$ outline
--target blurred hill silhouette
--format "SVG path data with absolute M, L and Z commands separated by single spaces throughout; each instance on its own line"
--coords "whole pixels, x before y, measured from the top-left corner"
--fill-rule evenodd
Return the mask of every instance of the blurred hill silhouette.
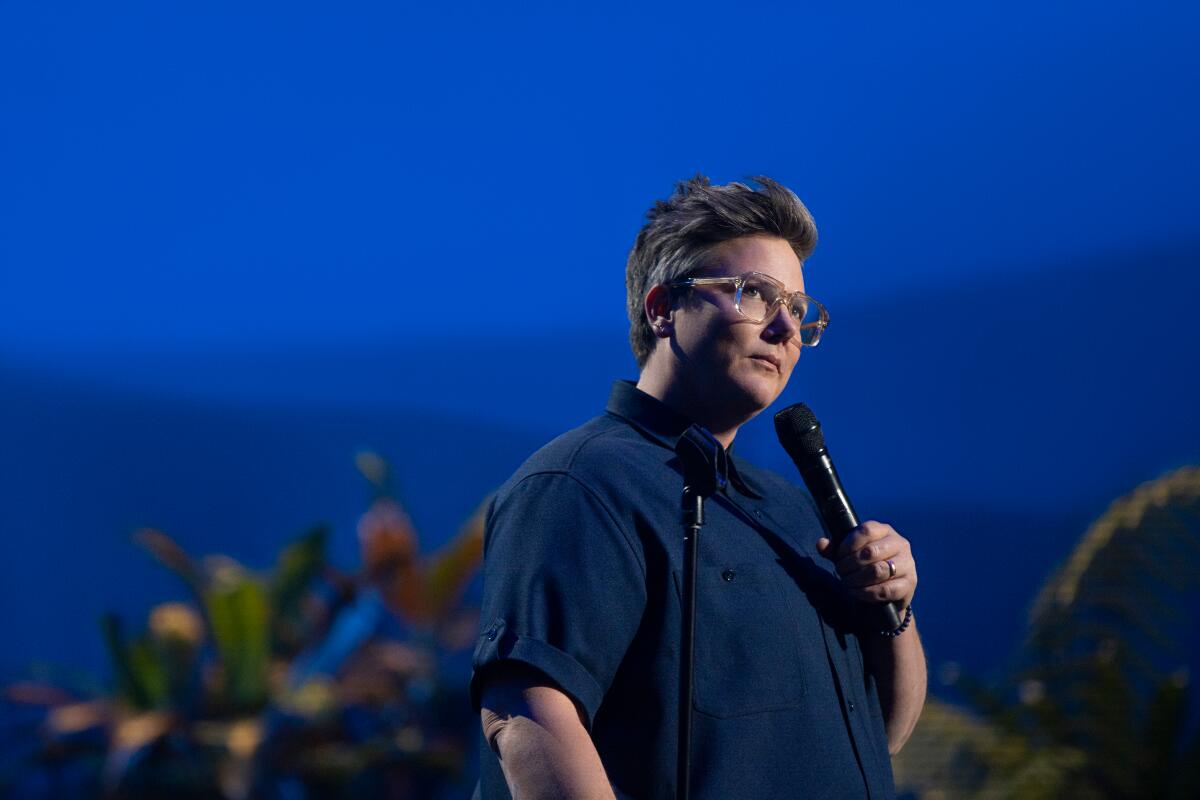
M 178 589 L 128 541 L 133 528 L 147 524 L 166 530 L 194 553 L 226 551 L 252 565 L 264 564 L 283 542 L 319 519 L 333 522 L 332 559 L 347 559 L 354 548 L 353 520 L 364 499 L 350 459 L 358 447 L 374 447 L 393 460 L 402 498 L 434 547 L 539 444 L 601 410 L 611 379 L 636 375 L 621 323 L 606 331 L 541 332 L 522 336 L 470 331 L 464 318 L 418 342 L 340 343 L 288 352 L 76 353 L 37 363 L 10 354 L 0 368 L 0 531 L 11 545 L 0 576 L 0 605 L 8 622 L 5 672 L 36 658 L 97 669 L 104 659 L 95 620 L 103 610 L 136 611 Z M 986 669 L 1018 635 L 1034 590 L 1113 497 L 1175 465 L 1200 460 L 1200 417 L 1194 414 L 1200 334 L 1192 321 L 1200 286 L 1200 243 L 1076 260 L 1047 270 L 1014 269 L 1011 278 L 973 283 L 965 265 L 962 282 L 856 308 L 831 307 L 832 326 L 819 348 L 806 352 L 780 405 L 803 399 L 818 412 L 840 469 L 862 515 L 888 520 L 914 541 L 921 569 L 920 611 L 932 661 L 953 659 Z M 739 435 L 738 451 L 787 475 L 794 474 L 763 415 Z M 808 275 L 811 292 L 821 298 L 819 267 Z
M 267 567 L 282 544 L 322 520 L 335 526 L 329 546 L 332 562 L 351 565 L 357 561 L 356 514 L 370 498 L 352 459 L 359 448 L 381 445 L 395 456 L 396 493 L 410 503 L 414 520 L 434 548 L 450 537 L 479 501 L 540 442 L 529 435 L 427 412 L 419 415 L 348 407 L 343 410 L 234 407 L 96 386 L 5 367 L 0 376 L 7 388 L 0 403 L 4 417 L 0 522 L 10 553 L 0 573 L 0 603 L 8 621 L 1 671 L 10 671 L 34 659 L 98 669 L 106 658 L 95 622 L 106 609 L 140 616 L 153 598 L 184 596 L 179 583 L 131 543 L 132 532 L 148 525 L 168 531 L 196 554 L 229 553 L 251 567 Z

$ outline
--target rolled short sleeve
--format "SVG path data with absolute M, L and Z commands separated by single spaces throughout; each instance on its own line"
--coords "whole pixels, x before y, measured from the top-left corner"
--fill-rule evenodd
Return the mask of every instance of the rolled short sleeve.
M 525 663 L 544 673 L 583 707 L 589 726 L 641 621 L 646 602 L 645 567 L 627 530 L 623 530 L 614 513 L 595 492 L 568 473 L 531 474 L 499 496 L 489 518 L 485 538 L 484 593 L 481 615 L 481 634 L 474 654 L 470 696 L 477 710 L 480 704 L 480 679 L 490 665 L 505 660 Z

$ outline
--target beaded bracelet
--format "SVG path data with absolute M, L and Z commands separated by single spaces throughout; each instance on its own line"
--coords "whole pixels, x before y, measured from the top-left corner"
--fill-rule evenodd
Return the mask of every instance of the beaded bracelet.
M 910 604 L 906 609 L 904 618 L 900 625 L 893 630 L 883 630 L 879 631 L 880 635 L 892 638 L 898 637 L 908 628 L 912 620 L 912 607 Z

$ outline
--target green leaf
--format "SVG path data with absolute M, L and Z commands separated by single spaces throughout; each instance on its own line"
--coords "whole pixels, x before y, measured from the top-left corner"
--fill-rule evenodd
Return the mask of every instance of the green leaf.
M 272 634 L 277 647 L 281 648 L 287 638 L 284 632 L 287 623 L 300 617 L 300 602 L 306 590 L 323 569 L 326 559 L 326 543 L 329 533 L 328 525 L 320 525 L 290 544 L 280 552 L 271 580 L 270 595 L 272 614 Z
M 111 662 L 117 686 L 118 697 L 130 706 L 143 709 L 151 707 L 150 690 L 142 683 L 142 674 L 136 666 L 132 647 L 126 643 L 120 619 L 114 613 L 104 613 L 101 618 L 100 625 Z
M 215 576 L 205 596 L 205 602 L 216 647 L 221 663 L 227 702 L 237 711 L 252 711 L 261 707 L 267 700 L 267 673 L 270 641 L 268 592 L 263 582 L 236 567 L 224 566 Z
M 144 694 L 148 708 L 165 708 L 170 705 L 170 699 L 168 673 L 157 649 L 149 636 L 143 635 L 128 647 L 129 666 Z

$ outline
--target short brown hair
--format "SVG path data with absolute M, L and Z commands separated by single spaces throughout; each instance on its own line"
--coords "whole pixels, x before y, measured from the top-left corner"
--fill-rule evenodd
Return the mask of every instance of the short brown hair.
M 758 190 L 739 182 L 713 186 L 707 177 L 699 175 L 677 184 L 675 192 L 665 201 L 659 201 L 646 213 L 647 221 L 640 231 L 628 258 L 626 271 L 627 309 L 630 322 L 630 343 L 639 367 L 643 367 L 655 347 L 656 340 L 643 309 L 644 298 L 651 287 L 670 282 L 702 267 L 704 258 L 720 243 L 739 237 L 760 234 L 778 236 L 789 243 L 802 263 L 812 253 L 817 241 L 817 229 L 809 211 L 792 191 L 763 175 L 749 179 L 760 185 Z

